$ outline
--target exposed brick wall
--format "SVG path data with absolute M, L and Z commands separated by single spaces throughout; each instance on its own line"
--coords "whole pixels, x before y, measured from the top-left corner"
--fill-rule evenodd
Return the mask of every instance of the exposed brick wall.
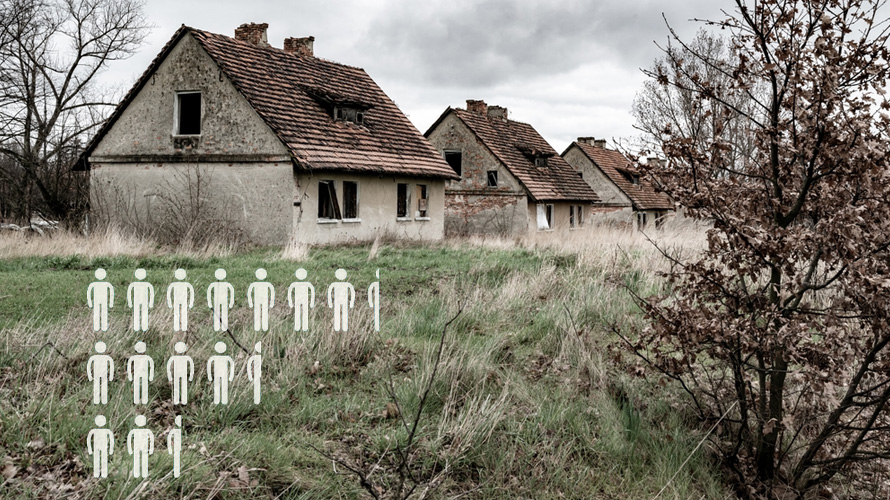
M 288 53 L 296 54 L 302 56 L 310 57 L 314 55 L 314 36 L 307 37 L 296 38 L 292 37 L 286 38 L 284 40 L 283 50 Z
M 247 42 L 259 46 L 268 46 L 267 35 L 267 29 L 269 25 L 266 23 L 257 24 L 253 23 L 249 23 L 240 25 L 235 31 L 235 39 Z

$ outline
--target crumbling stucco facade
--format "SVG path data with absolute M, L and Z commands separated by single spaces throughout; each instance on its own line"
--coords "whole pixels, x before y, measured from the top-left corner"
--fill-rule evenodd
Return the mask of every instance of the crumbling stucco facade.
M 461 153 L 461 179 L 447 182 L 445 189 L 445 234 L 450 235 L 493 234 L 523 236 L 529 229 L 527 193 L 520 183 L 471 130 L 453 113 L 447 117 L 427 137 L 431 144 L 441 153 Z M 497 172 L 497 187 L 488 186 L 488 172 Z

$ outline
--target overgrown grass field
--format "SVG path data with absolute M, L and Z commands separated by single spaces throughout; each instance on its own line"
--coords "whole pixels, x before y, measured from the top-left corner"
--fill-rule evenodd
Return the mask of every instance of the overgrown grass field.
M 410 498 L 679 498 L 726 498 L 729 494 L 703 448 L 693 452 L 707 430 L 685 416 L 670 387 L 628 377 L 610 354 L 610 324 L 641 324 L 642 319 L 626 288 L 644 296 L 659 291 L 659 254 L 642 236 L 615 231 L 591 240 L 535 241 L 468 240 L 422 245 L 380 244 L 331 248 L 185 251 L 160 249 L 141 241 L 0 237 L 0 493 L 7 498 L 277 498 L 304 499 L 393 497 L 400 482 L 416 486 Z M 205 294 L 216 268 L 225 268 L 237 294 L 229 325 L 233 338 L 248 350 L 259 340 L 263 343 L 262 403 L 254 406 L 244 367 L 248 355 L 226 334 L 213 332 Z M 174 334 L 164 295 L 177 267 L 185 268 L 196 293 L 189 334 Z M 177 340 L 186 340 L 196 368 L 187 406 L 174 408 L 164 366 Z M 148 333 L 133 333 L 125 294 L 136 268 L 145 268 L 157 294 Z M 214 406 L 205 367 L 214 343 L 225 340 L 237 366 L 228 406 Z M 298 267 L 305 267 L 317 293 L 308 334 L 295 332 L 285 293 Z M 124 368 L 137 340 L 145 341 L 156 366 L 148 405 L 134 405 Z M 85 439 L 98 413 L 105 414 L 117 440 L 107 479 L 94 479 Z M 265 268 L 277 292 L 268 333 L 255 332 L 245 293 L 258 267 Z M 116 293 L 108 333 L 94 332 L 85 293 L 97 267 L 105 268 Z M 85 367 L 97 340 L 107 343 L 116 368 L 108 405 L 94 405 Z M 156 439 L 147 481 L 134 479 L 125 440 L 137 414 L 145 415 Z M 348 333 L 334 333 L 325 291 L 341 266 L 357 291 Z M 165 440 L 176 415 L 183 415 L 182 477 L 174 478 Z M 694 251 L 702 238 L 687 234 L 654 234 L 672 252 Z M 381 332 L 374 332 L 366 292 L 380 269 Z M 411 430 L 426 387 L 430 387 L 411 442 Z M 437 370 L 435 361 L 445 323 L 456 317 L 447 329 Z

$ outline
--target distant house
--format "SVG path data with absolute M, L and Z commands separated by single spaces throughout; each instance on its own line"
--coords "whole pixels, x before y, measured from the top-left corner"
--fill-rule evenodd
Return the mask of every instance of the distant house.
M 651 223 L 659 224 L 664 218 L 675 210 L 674 203 L 665 193 L 659 192 L 651 182 L 643 177 L 641 172 L 620 152 L 606 148 L 604 140 L 597 140 L 591 137 L 580 137 L 565 150 L 562 156 L 596 192 L 602 201 L 603 209 L 597 216 L 598 222 L 611 221 L 633 225 L 640 229 Z
M 245 239 L 262 244 L 283 244 L 291 237 L 310 244 L 372 239 L 386 233 L 402 238 L 430 240 L 443 238 L 445 182 L 458 176 L 364 70 L 318 58 L 313 55 L 314 37 L 285 39 L 282 50 L 267 44 L 267 24 L 245 24 L 236 29 L 234 38 L 183 26 L 174 34 L 89 145 L 78 167 L 90 170 L 93 212 L 111 222 L 166 224 L 164 217 L 182 217 L 175 210 L 200 211 L 209 223 L 236 229 Z
M 447 183 L 445 191 L 445 230 L 447 235 L 483 234 L 522 235 L 538 231 L 564 231 L 581 229 L 599 197 L 531 125 L 509 119 L 507 108 L 486 105 L 485 101 L 467 100 L 467 109 L 448 108 L 424 134 L 460 177 Z

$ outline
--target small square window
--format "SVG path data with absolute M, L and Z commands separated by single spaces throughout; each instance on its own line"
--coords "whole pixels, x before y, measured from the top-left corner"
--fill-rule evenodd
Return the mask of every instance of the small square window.
M 352 181 L 343 181 L 343 198 L 344 200 L 343 215 L 345 219 L 358 219 L 358 190 L 357 183 Z
M 487 172 L 487 183 L 488 187 L 498 187 L 498 170 L 491 170 Z
M 461 151 L 445 151 L 444 155 L 446 162 L 450 165 L 457 175 L 462 176 L 462 155 Z
M 535 166 L 538 167 L 547 167 L 548 163 L 548 158 L 544 156 L 539 156 L 535 157 Z
M 201 135 L 201 92 L 179 92 L 176 96 L 176 135 Z
M 408 216 L 410 203 L 408 191 L 408 184 L 397 184 L 397 217 L 403 218 Z

